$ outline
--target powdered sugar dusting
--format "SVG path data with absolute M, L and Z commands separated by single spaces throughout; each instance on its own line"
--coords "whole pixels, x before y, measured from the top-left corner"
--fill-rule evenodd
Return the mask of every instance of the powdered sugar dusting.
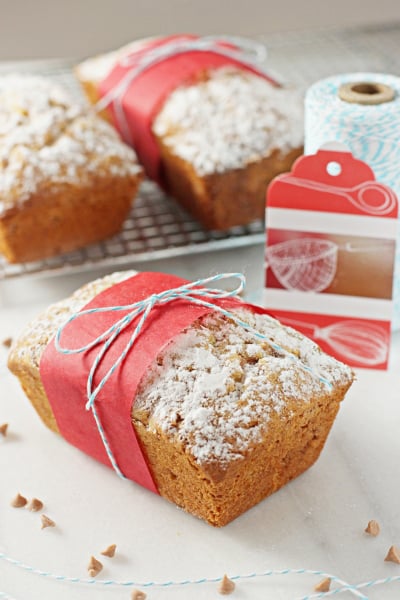
M 174 154 L 191 163 L 200 176 L 242 167 L 269 155 L 277 149 L 284 153 L 303 145 L 303 101 L 298 91 L 282 88 L 276 88 L 260 77 L 248 72 L 225 68 L 212 71 L 208 80 L 176 89 L 168 98 L 153 124 L 153 130 L 171 150 Z
M 98 294 L 102 291 L 126 279 L 135 275 L 136 271 L 125 271 L 114 273 L 86 284 L 69 297 L 58 302 L 52 305 L 41 314 L 28 324 L 21 336 L 17 339 L 10 352 L 10 361 L 17 363 L 27 363 L 32 366 L 39 367 L 41 357 L 48 343 L 70 315 L 79 311 Z
M 253 327 L 293 354 L 278 353 L 267 343 L 256 338 L 244 328 L 220 315 L 213 314 L 197 322 L 173 340 L 143 382 L 133 408 L 133 415 L 142 420 L 144 414 L 149 428 L 155 432 L 160 431 L 184 446 L 201 463 L 217 462 L 222 466 L 241 457 L 252 444 L 257 443 L 265 432 L 271 415 L 287 410 L 288 404 L 294 402 L 310 402 L 315 396 L 320 397 L 328 392 L 319 375 L 327 378 L 333 386 L 351 381 L 352 374 L 349 368 L 323 353 L 315 343 L 266 315 L 258 315 L 242 309 L 233 311 Z M 314 374 L 304 369 L 303 364 L 314 369 Z
M 113 127 L 100 118 L 87 105 L 77 103 L 62 88 L 45 78 L 19 75 L 0 77 L 0 191 L 1 195 L 0 212 L 13 206 L 43 188 L 62 183 L 84 185 L 90 178 L 107 175 L 124 176 L 135 175 L 141 171 L 134 151 L 122 142 Z
M 241 326 L 221 314 L 213 313 L 196 321 L 174 339 L 159 355 L 143 380 L 133 404 L 132 416 L 157 434 L 162 433 L 191 453 L 199 463 L 217 463 L 221 468 L 239 458 L 261 439 L 272 416 L 289 413 L 295 403 L 313 404 L 331 393 L 319 377 L 323 377 L 332 383 L 332 394 L 341 386 L 346 386 L 354 379 L 351 369 L 321 351 L 316 344 L 293 329 L 285 327 L 267 315 L 255 314 L 244 308 L 232 311 L 241 319 L 282 348 L 282 352 L 275 351 L 268 341 L 260 340 Z M 72 296 L 51 306 L 30 324 L 11 349 L 10 363 L 38 371 L 42 353 L 60 326 L 74 313 L 105 289 L 135 275 L 134 270 L 113 274 L 90 283 L 76 291 Z M 311 368 L 313 372 L 305 370 L 304 366 Z

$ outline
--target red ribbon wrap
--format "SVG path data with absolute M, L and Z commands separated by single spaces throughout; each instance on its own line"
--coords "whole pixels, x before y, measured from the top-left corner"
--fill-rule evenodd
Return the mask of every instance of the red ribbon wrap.
M 117 464 L 126 477 L 157 493 L 157 489 L 132 424 L 131 411 L 138 387 L 143 377 L 162 349 L 176 336 L 200 317 L 212 312 L 210 308 L 196 305 L 185 299 L 177 299 L 165 305 L 155 305 L 144 323 L 143 328 L 128 355 L 101 391 L 96 400 L 96 408 Z M 57 351 L 53 339 L 45 349 L 40 365 L 40 377 L 57 422 L 61 435 L 72 444 L 110 467 L 110 463 L 92 414 L 84 408 L 87 400 L 86 386 L 89 372 L 99 348 L 95 347 L 88 351 L 78 354 L 62 354 Z M 145 299 L 151 295 L 183 285 L 189 282 L 173 275 L 143 272 L 103 291 L 82 309 L 117 306 L 131 304 Z M 97 313 L 82 316 L 68 324 L 63 333 L 63 347 L 80 348 L 96 338 L 129 311 Z M 102 360 L 94 381 L 95 386 L 115 362 L 127 343 L 140 317 L 137 317 L 128 328 L 121 332 Z M 205 299 L 228 310 L 240 306 L 262 314 L 267 314 L 267 310 L 242 302 L 239 298 L 215 299 Z
M 152 132 L 153 121 L 169 94 L 180 85 L 193 81 L 207 70 L 228 66 L 232 66 L 252 72 L 268 81 L 275 86 L 279 85 L 275 80 L 254 66 L 233 57 L 224 56 L 212 51 L 189 50 L 184 53 L 165 57 L 162 61 L 148 67 L 131 82 L 126 92 L 118 100 L 121 104 L 123 113 L 128 126 L 131 140 L 127 139 L 116 115 L 114 101 L 110 106 L 114 120 L 114 124 L 126 141 L 132 144 L 149 177 L 162 184 L 163 180 L 160 161 L 160 154 L 157 142 Z M 99 96 L 103 97 L 118 86 L 121 81 L 131 70 L 136 68 L 145 55 L 153 49 L 174 42 L 198 40 L 198 36 L 182 35 L 176 35 L 149 41 L 145 47 L 141 46 L 126 57 L 123 65 L 119 62 L 99 85 Z M 236 48 L 231 44 L 222 41 L 215 43 L 222 49 Z

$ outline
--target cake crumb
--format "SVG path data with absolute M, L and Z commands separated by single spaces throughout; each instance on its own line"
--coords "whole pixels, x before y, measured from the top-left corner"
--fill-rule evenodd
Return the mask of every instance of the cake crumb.
M 104 556 L 111 557 L 111 558 L 114 557 L 116 549 L 116 544 L 111 544 L 104 550 L 100 553 Z
M 2 344 L 5 348 L 10 348 L 12 344 L 13 341 L 11 337 L 6 337 L 8 338 L 3 339 Z
M 0 425 L 0 436 L 1 434 L 4 438 L 5 437 L 7 436 L 8 426 L 9 426 L 8 423 L 4 423 Z
M 28 504 L 27 508 L 31 511 L 33 512 L 37 512 L 41 510 L 43 507 L 43 502 L 37 498 L 32 498 Z
M 314 588 L 314 591 L 319 592 L 328 592 L 330 589 L 331 582 L 331 578 L 325 578 L 319 582 Z
M 41 529 L 43 529 L 49 527 L 55 527 L 56 525 L 56 523 L 46 515 L 41 515 L 41 524 L 42 522 Z
M 397 563 L 395 564 L 400 564 L 400 550 L 397 546 L 393 545 L 389 548 L 389 550 L 384 560 L 390 562 Z
M 11 504 L 12 507 L 19 508 L 24 507 L 27 503 L 27 499 L 19 493 L 18 493 L 12 501 Z
M 88 569 L 89 576 L 93 578 L 99 574 L 103 568 L 103 566 L 101 562 L 97 560 L 94 556 L 91 556 L 87 569 Z
M 135 588 L 132 592 L 131 596 L 131 600 L 145 600 L 147 596 L 143 591 L 136 589 Z
M 231 580 L 228 578 L 226 574 L 225 573 L 218 587 L 218 592 L 223 595 L 228 595 L 232 593 L 234 591 L 235 587 L 235 583 Z
M 370 520 L 367 525 L 367 526 L 364 531 L 370 535 L 375 537 L 379 535 L 380 531 L 380 527 L 378 522 L 375 520 Z

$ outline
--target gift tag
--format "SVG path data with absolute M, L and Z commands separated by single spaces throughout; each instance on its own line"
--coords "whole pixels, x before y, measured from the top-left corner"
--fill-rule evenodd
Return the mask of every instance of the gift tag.
M 377 181 L 371 168 L 347 151 L 321 149 L 316 154 L 304 156 L 297 160 L 291 172 L 277 177 L 269 187 L 267 195 L 266 222 L 267 232 L 266 254 L 265 305 L 283 323 L 292 326 L 315 340 L 325 351 L 352 366 L 385 369 L 388 365 L 393 298 L 393 286 L 397 228 L 398 204 L 396 196 L 391 189 Z

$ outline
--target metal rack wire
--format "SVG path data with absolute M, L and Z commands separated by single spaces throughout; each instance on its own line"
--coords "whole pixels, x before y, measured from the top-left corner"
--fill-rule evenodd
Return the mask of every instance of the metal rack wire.
M 264 242 L 264 226 L 260 220 L 245 227 L 236 227 L 224 232 L 207 231 L 155 185 L 147 181 L 142 186 L 132 211 L 121 232 L 113 238 L 77 251 L 41 261 L 12 265 L 0 258 L 0 280 L 18 277 L 61 275 L 67 272 L 79 272 L 98 267 L 117 267 L 180 255 L 197 254 L 202 252 L 260 244 Z M 297 32 L 273 34 L 259 38 L 268 48 L 268 67 L 282 79 L 292 82 L 305 88 L 316 80 L 335 73 L 364 70 L 400 74 L 400 22 L 391 26 L 323 30 L 308 32 Z M 0 63 L 0 74 L 11 72 L 28 72 L 53 77 L 76 94 L 82 93 L 71 72 L 72 61 L 55 61 Z

